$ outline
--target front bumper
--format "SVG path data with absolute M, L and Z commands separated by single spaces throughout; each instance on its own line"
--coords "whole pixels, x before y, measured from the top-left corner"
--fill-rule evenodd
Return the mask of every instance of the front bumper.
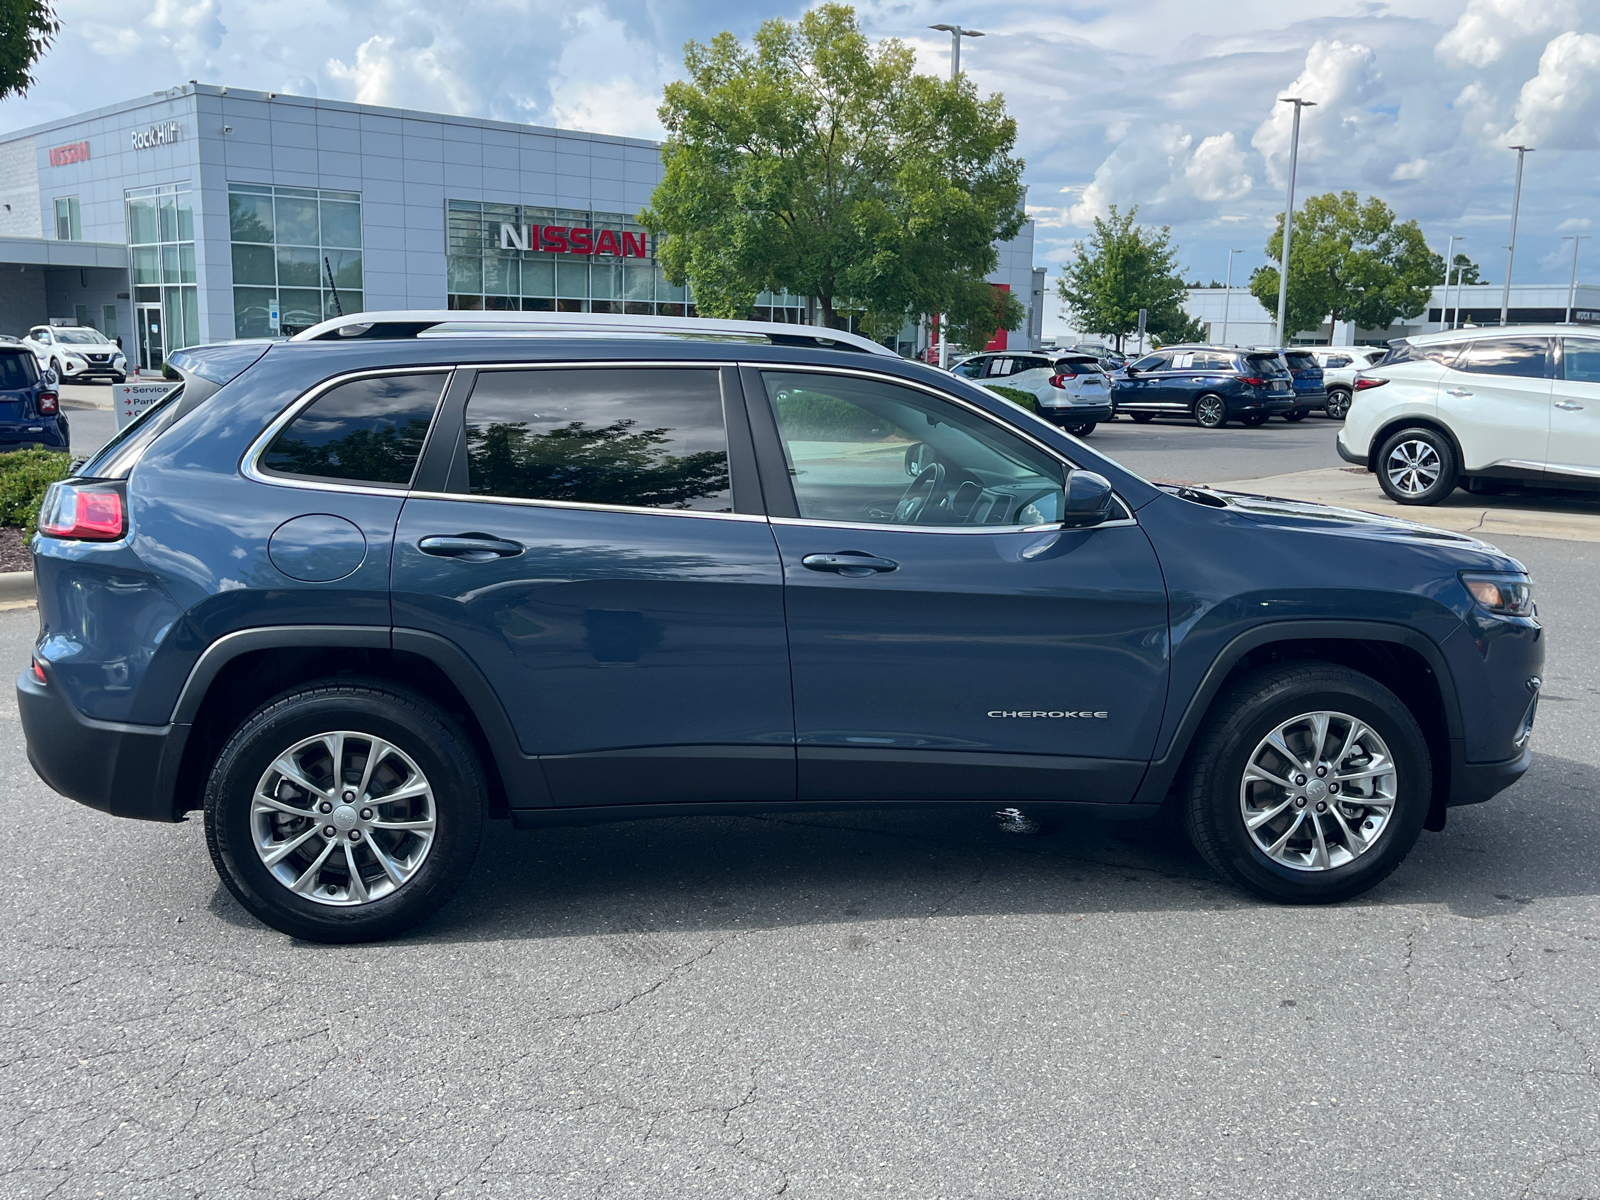
M 1460 758 L 1458 741 L 1452 747 L 1456 760 L 1452 765 L 1449 795 L 1445 802 L 1448 808 L 1483 803 L 1518 781 L 1531 764 L 1531 745 L 1525 744 L 1518 756 L 1500 762 L 1480 763 L 1467 763 Z
M 1336 450 L 1340 458 L 1347 462 L 1360 466 L 1364 468 L 1368 467 L 1368 461 L 1366 456 L 1349 450 L 1345 445 L 1343 439 L 1343 431 L 1335 438 Z
M 30 763 L 43 781 L 63 796 L 116 816 L 168 822 L 179 820 L 174 801 L 177 772 L 190 726 L 183 725 L 149 726 L 92 720 L 81 715 L 54 687 L 40 683 L 26 670 L 17 679 L 17 701 Z

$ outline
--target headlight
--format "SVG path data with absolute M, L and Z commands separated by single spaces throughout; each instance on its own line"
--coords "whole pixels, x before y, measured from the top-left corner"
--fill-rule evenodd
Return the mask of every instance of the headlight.
M 1462 573 L 1460 579 L 1477 604 L 1488 611 L 1501 615 L 1530 617 L 1537 613 L 1531 597 L 1530 581 L 1524 576 Z

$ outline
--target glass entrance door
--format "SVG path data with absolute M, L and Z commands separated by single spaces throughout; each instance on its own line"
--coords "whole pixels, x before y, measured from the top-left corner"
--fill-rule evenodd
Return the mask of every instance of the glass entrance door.
M 164 364 L 162 324 L 162 312 L 160 304 L 140 304 L 137 308 L 138 364 L 141 370 L 159 372 Z

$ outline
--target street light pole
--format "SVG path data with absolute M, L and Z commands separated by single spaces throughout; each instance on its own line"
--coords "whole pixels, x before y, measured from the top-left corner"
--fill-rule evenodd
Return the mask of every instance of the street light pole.
M 928 28 L 951 33 L 952 48 L 950 78 L 953 83 L 960 74 L 960 61 L 961 39 L 965 37 L 975 38 L 985 36 L 984 32 L 972 29 L 966 29 L 958 24 L 938 23 Z M 939 365 L 941 369 L 948 369 L 948 340 L 946 334 L 947 314 L 940 313 L 938 317 L 939 341 Z
M 1456 235 L 1450 235 L 1446 256 L 1446 271 L 1441 306 L 1441 316 L 1440 331 L 1443 332 L 1447 327 L 1447 321 L 1451 272 L 1454 265 L 1453 247 L 1456 240 Z
M 1579 248 L 1582 240 L 1585 240 L 1592 235 L 1570 235 L 1574 243 L 1574 248 L 1569 286 L 1569 297 L 1565 315 L 1565 323 L 1572 323 L 1575 304 L 1576 283 Z M 1569 237 L 1562 237 L 1563 242 Z
M 1231 300 L 1231 278 L 1232 260 L 1235 255 L 1244 251 L 1236 249 L 1229 249 L 1225 288 L 1225 297 L 1222 327 L 1221 345 L 1228 345 L 1227 338 Z
M 1288 344 L 1285 327 L 1287 299 L 1287 278 L 1290 250 L 1299 135 L 1302 109 L 1306 107 L 1315 106 L 1315 102 L 1296 97 L 1292 98 L 1280 98 L 1280 102 L 1294 104 L 1290 161 L 1280 261 L 1280 282 L 1277 315 L 1277 339 L 1280 346 Z
M 1525 155 L 1534 148 L 1518 145 L 1509 147 L 1518 153 L 1511 218 L 1506 275 L 1503 288 L 1500 324 L 1503 328 L 1508 322 L 1511 281 L 1515 250 L 1517 225 Z
M 1460 326 L 1460 305 L 1465 266 L 1457 267 L 1455 302 L 1451 315 L 1451 320 L 1449 328 L 1454 329 Z M 1453 235 L 1453 240 L 1466 241 L 1465 237 L 1461 235 Z M 1447 273 L 1447 302 L 1448 300 L 1448 271 Z

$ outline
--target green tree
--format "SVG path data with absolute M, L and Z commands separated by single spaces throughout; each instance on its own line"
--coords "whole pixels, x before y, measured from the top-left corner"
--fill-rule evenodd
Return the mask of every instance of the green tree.
M 1363 329 L 1386 330 L 1394 321 L 1416 316 L 1426 308 L 1433 287 L 1444 277 L 1444 259 L 1429 248 L 1416 221 L 1398 222 L 1393 211 L 1377 196 L 1362 201 L 1353 190 L 1310 197 L 1295 219 L 1288 279 L 1285 341 L 1296 332 L 1318 329 L 1325 320 L 1348 321 Z M 1276 312 L 1280 273 L 1275 265 L 1256 269 L 1250 280 L 1250 291 L 1271 313 Z M 1280 259 L 1282 244 L 1282 214 L 1264 250 L 1274 263 Z
M 868 331 L 886 336 L 912 315 L 943 312 L 965 330 L 992 315 L 1021 321 L 1015 311 L 998 312 L 984 278 L 999 262 L 993 243 L 1015 237 L 1023 222 L 1022 160 L 1012 155 L 1017 130 L 998 94 L 981 99 L 965 76 L 948 82 L 915 72 L 913 51 L 894 38 L 870 44 L 849 6 L 823 4 L 792 24 L 777 18 L 761 25 L 748 49 L 729 32 L 684 49 L 688 78 L 668 85 L 659 113 L 668 135 L 662 150 L 664 177 L 639 221 L 663 238 L 656 253 L 670 280 L 691 283 L 699 310 L 718 316 L 745 317 L 760 290 L 780 289 L 817 298 L 823 324 L 838 326 L 841 309 L 858 310 Z
M 1459 282 L 1466 285 L 1488 283 L 1486 279 L 1482 278 L 1479 266 L 1463 253 L 1456 253 L 1450 265 L 1448 281 L 1452 284 L 1457 283 L 1457 270 L 1460 272 Z
M 1136 224 L 1137 205 L 1124 214 L 1113 204 L 1105 218 L 1096 218 L 1090 238 L 1075 245 L 1076 260 L 1065 266 L 1057 290 L 1080 330 L 1114 338 L 1119 352 L 1126 338 L 1137 330 L 1139 309 L 1147 310 L 1146 331 L 1158 341 L 1171 342 L 1203 335 L 1203 327 L 1191 320 L 1182 307 L 1187 287 L 1176 265 L 1177 247 L 1171 243 L 1170 227 L 1155 229 Z
M 32 69 L 60 31 L 60 25 L 47 0 L 0 0 L 0 100 L 25 92 L 34 82 Z

